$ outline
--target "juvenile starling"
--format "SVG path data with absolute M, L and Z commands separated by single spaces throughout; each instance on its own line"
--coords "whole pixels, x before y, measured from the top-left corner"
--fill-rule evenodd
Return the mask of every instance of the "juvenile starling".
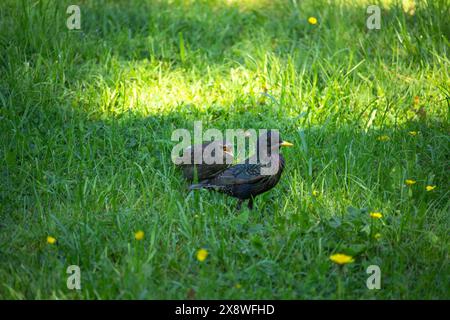
M 196 176 L 199 182 L 213 177 L 227 168 L 232 164 L 233 160 L 232 145 L 224 141 L 213 141 L 204 143 L 198 149 L 197 146 L 190 146 L 183 151 L 190 156 L 190 164 L 180 164 L 179 166 L 182 170 L 184 177 L 190 182 L 194 181 Z M 200 157 L 203 161 L 199 164 L 194 164 L 194 161 L 196 152 L 201 152 L 200 156 L 204 155 L 204 151 L 208 146 L 211 151 L 206 153 L 214 157 L 216 150 L 219 150 L 218 158 L 222 159 L 221 163 L 206 164 L 204 158 Z
M 279 152 L 281 146 L 292 146 L 293 144 L 282 140 L 277 131 L 270 130 L 258 138 L 256 154 L 242 163 L 230 167 L 212 178 L 202 181 L 198 184 L 191 185 L 190 190 L 203 188 L 223 193 L 239 199 L 237 209 L 239 210 L 244 200 L 249 200 L 248 207 L 253 209 L 253 201 L 256 196 L 265 192 L 273 188 L 279 182 L 285 163 L 284 158 Z M 260 146 L 265 147 L 267 156 L 270 157 L 270 162 L 263 160 L 264 156 L 260 151 Z M 272 168 L 269 174 L 266 173 L 269 168 Z

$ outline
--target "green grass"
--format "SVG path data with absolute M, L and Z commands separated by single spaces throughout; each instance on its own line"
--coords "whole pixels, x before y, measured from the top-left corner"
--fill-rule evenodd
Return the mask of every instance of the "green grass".
M 81 32 L 66 29 L 66 9 L 73 1 L 25 1 L 5 0 L 0 2 L 0 298 L 7 299 L 158 299 L 209 298 L 288 299 L 354 298 L 359 299 L 450 299 L 449 236 L 449 46 L 448 1 L 419 1 L 413 16 L 404 13 L 400 2 L 382 2 L 381 30 L 366 30 L 366 6 L 377 1 L 156 1 L 77 1 L 81 9 Z M 255 211 L 234 212 L 236 201 L 221 194 L 202 192 L 187 193 L 187 185 L 170 160 L 172 130 L 192 127 L 200 119 L 205 128 L 276 128 L 296 147 L 282 150 L 288 164 L 278 187 L 257 198 Z M 366 267 L 376 264 L 381 268 L 382 290 L 366 289 Z M 67 290 L 67 266 L 80 265 L 82 291 Z M 340 269 L 329 260 L 330 255 L 339 251 L 354 256 L 355 262 Z M 196 260 L 195 252 L 204 247 L 210 254 L 203 263 Z M 375 221 L 368 216 L 370 211 L 382 211 L 383 218 Z M 137 229 L 146 232 L 143 241 L 133 239 Z M 58 239 L 56 246 L 45 243 L 48 234 Z M 308 25 L 308 16 L 317 16 L 318 25 Z M 404 179 L 414 179 L 418 183 L 408 188 Z M 426 193 L 425 185 L 437 185 L 436 189 Z M 342 291 L 336 290 L 339 277 L 342 282 Z M 377 140 L 387 134 L 388 141 Z

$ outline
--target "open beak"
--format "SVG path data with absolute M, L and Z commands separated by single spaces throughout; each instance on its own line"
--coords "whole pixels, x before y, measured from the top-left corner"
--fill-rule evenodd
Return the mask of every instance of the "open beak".
M 284 147 L 290 147 L 295 145 L 291 143 L 286 141 L 283 141 L 280 145 Z

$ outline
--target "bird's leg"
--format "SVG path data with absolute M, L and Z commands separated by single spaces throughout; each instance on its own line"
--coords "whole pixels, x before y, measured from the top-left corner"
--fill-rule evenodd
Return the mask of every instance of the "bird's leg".
M 242 199 L 239 199 L 237 205 L 236 210 L 239 211 L 240 211 L 243 201 Z
M 248 207 L 251 211 L 253 208 L 253 203 L 254 205 L 253 200 L 253 198 L 251 197 L 248 202 Z

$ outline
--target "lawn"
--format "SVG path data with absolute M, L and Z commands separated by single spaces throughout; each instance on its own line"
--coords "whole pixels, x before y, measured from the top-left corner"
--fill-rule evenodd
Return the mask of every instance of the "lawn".
M 0 1 L 0 299 L 442 299 L 450 299 L 449 234 L 450 105 L 449 74 L 449 1 L 416 1 L 415 9 L 405 7 L 401 1 L 270 1 L 242 0 L 105 1 L 79 0 L 81 30 L 68 30 L 66 9 L 74 1 L 6 0 Z M 188 185 L 171 161 L 172 131 L 181 128 L 193 129 L 194 121 L 202 121 L 204 129 L 274 128 L 296 146 L 282 150 L 287 164 L 279 185 L 256 199 L 254 210 L 235 211 L 236 199 L 203 190 L 188 193 Z M 380 30 L 366 28 L 368 5 L 377 4 L 381 10 Z M 66 284 L 70 264 L 81 267 L 81 290 L 69 290 Z M 381 289 L 369 290 L 367 267 L 374 265 L 380 267 Z M 340 266 L 329 259 L 336 252 L 351 256 L 354 262 Z M 197 259 L 197 250 L 204 248 L 208 254 L 204 262 Z M 316 25 L 307 21 L 315 16 Z

